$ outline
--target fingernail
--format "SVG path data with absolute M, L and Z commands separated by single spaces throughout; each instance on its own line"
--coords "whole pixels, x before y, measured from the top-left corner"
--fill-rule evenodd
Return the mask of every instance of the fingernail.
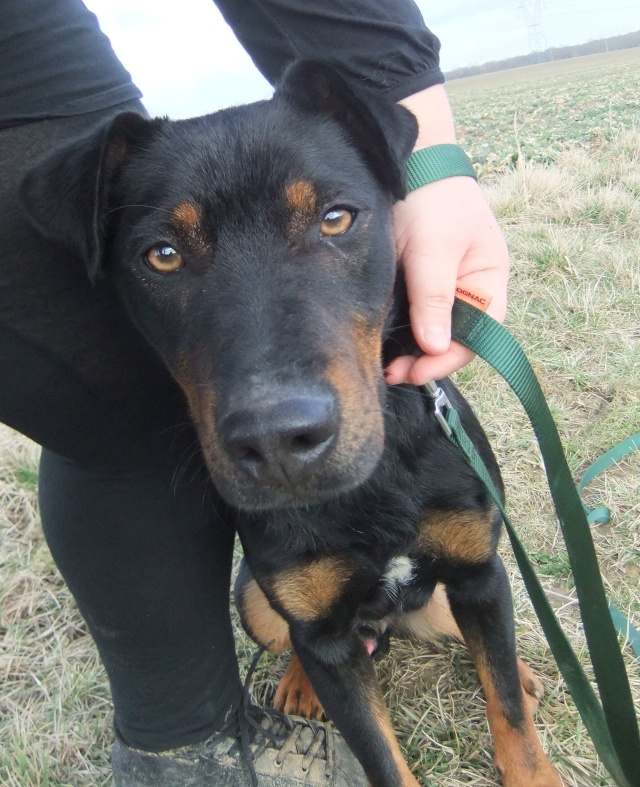
M 450 336 L 448 330 L 442 325 L 435 324 L 427 326 L 422 330 L 423 341 L 432 348 L 446 350 L 450 341 Z

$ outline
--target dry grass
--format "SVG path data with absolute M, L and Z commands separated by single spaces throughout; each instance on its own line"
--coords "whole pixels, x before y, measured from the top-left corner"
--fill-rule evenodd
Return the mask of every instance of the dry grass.
M 640 133 L 623 135 L 592 153 L 576 150 L 560 154 L 553 168 L 530 164 L 486 183 L 488 195 L 506 231 L 513 255 L 512 302 L 508 324 L 527 349 L 557 418 L 575 476 L 614 443 L 640 427 Z M 40 531 L 35 496 L 37 448 L 4 429 L 0 433 L 0 785 L 11 787 L 107 785 L 111 713 L 108 688 L 93 646 L 69 594 L 52 564 Z M 378 665 L 399 736 L 417 776 L 425 786 L 497 785 L 481 692 L 464 650 L 457 646 L 427 650 L 397 642 L 391 655 Z M 477 410 L 503 466 L 512 518 L 535 561 L 569 635 L 578 651 L 584 649 L 570 574 L 530 427 L 506 385 L 478 360 L 458 375 Z M 544 746 L 570 786 L 591 787 L 609 784 L 562 682 L 535 619 L 507 545 L 502 547 L 513 585 L 520 652 L 542 679 L 548 691 L 537 720 Z M 592 504 L 605 502 L 613 511 L 612 524 L 593 528 L 609 596 L 639 622 L 640 505 L 638 501 L 639 455 L 631 456 L 591 485 L 588 496 Z M 254 691 L 263 701 L 271 697 L 285 659 L 265 657 L 259 669 Z M 238 647 L 244 667 L 254 647 L 238 632 Z M 628 657 L 636 699 L 640 699 L 640 668 Z
M 111 710 L 108 686 L 94 646 L 70 595 L 52 562 L 39 525 L 36 500 L 36 479 L 39 450 L 35 445 L 0 426 L 0 784 L 4 787 L 73 787 L 108 784 L 108 758 Z

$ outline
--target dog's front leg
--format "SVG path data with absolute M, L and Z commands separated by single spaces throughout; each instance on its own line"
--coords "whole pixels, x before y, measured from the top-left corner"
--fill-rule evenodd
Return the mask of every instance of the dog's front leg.
M 372 661 L 354 623 L 357 610 L 373 578 L 353 561 L 341 556 L 325 556 L 299 563 L 284 570 L 275 567 L 271 572 L 255 572 L 256 578 L 273 607 L 288 624 L 291 641 L 301 664 L 328 716 L 334 722 L 361 763 L 372 787 L 418 787 L 418 783 L 411 773 L 400 751 L 373 667 Z
M 373 787 L 417 787 L 418 783 L 410 771 L 401 753 L 375 673 L 372 662 L 360 637 L 353 631 L 339 635 L 325 619 L 309 623 L 290 624 L 291 637 L 296 652 L 324 708 L 360 761 Z
M 490 561 L 468 571 L 460 572 L 460 578 L 447 582 L 446 589 L 450 607 L 467 645 L 477 670 L 485 694 L 488 721 L 494 741 L 494 761 L 501 775 L 504 787 L 562 787 L 563 782 L 543 751 L 536 732 L 532 713 L 524 693 L 516 651 L 511 592 L 505 569 L 499 557 L 494 556 Z

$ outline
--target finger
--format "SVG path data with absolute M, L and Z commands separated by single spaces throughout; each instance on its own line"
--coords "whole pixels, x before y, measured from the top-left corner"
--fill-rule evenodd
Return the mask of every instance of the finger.
M 444 356 L 423 356 L 416 360 L 409 371 L 409 383 L 416 385 L 422 385 L 431 380 L 443 378 L 460 369 L 472 360 L 476 356 L 472 352 L 457 342 L 451 342 L 450 349 Z
M 429 254 L 423 253 L 419 254 L 411 249 L 406 249 L 403 261 L 404 270 L 410 307 L 409 313 L 413 334 L 420 348 L 426 353 L 432 355 L 441 355 L 449 350 L 451 336 L 451 311 L 455 295 L 456 277 L 459 259 L 454 259 L 443 250 L 430 249 Z
M 400 384 L 409 382 L 409 375 L 411 368 L 415 363 L 417 359 L 411 356 L 402 356 L 395 359 L 387 368 L 384 373 L 385 381 L 389 384 Z
M 475 357 L 474 353 L 455 341 L 451 343 L 449 351 L 442 355 L 426 355 L 416 358 L 409 356 L 403 356 L 394 360 L 385 372 L 385 379 L 390 384 L 408 383 L 415 385 L 423 385 L 431 380 L 444 378 L 463 367 Z

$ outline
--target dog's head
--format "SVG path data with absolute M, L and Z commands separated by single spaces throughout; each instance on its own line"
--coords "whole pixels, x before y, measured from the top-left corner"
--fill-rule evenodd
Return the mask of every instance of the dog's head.
M 91 277 L 107 276 L 114 281 L 139 329 L 154 347 L 185 391 L 214 482 L 229 502 L 243 508 L 259 508 L 319 501 L 363 482 L 376 466 L 383 448 L 381 341 L 391 302 L 396 266 L 390 223 L 392 202 L 405 194 L 404 166 L 416 136 L 416 119 L 399 106 L 356 95 L 338 74 L 322 64 L 302 63 L 291 68 L 271 100 L 185 121 L 146 120 L 134 114 L 120 115 L 99 132 L 39 165 L 24 182 L 23 197 L 34 224 L 48 237 L 63 242 L 86 260 Z

